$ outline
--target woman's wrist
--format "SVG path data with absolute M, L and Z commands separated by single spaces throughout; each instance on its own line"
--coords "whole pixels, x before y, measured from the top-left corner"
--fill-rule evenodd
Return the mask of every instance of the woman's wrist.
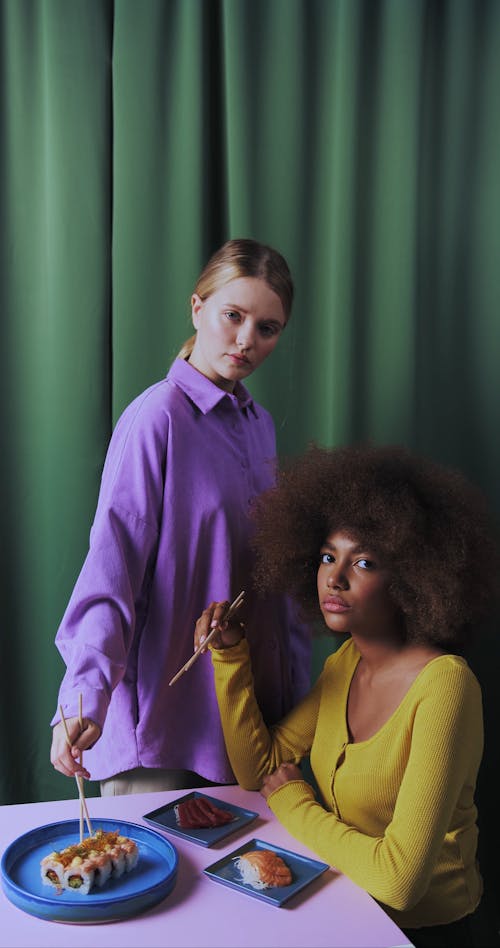
M 214 662 L 226 662 L 230 663 L 235 660 L 239 662 L 248 656 L 249 651 L 248 640 L 242 637 L 239 641 L 229 646 L 221 648 L 217 648 L 210 642 L 208 648 L 210 651 Z
M 232 636 L 230 630 L 226 630 L 226 634 L 229 633 L 229 641 L 225 642 L 222 635 L 219 646 L 211 645 L 210 647 L 215 651 L 224 651 L 236 647 L 245 637 L 246 630 L 244 622 L 240 622 L 233 626 L 233 630 L 234 639 L 231 641 Z

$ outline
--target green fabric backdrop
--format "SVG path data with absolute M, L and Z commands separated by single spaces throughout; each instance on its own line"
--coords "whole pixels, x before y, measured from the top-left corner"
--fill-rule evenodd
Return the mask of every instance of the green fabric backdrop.
M 279 247 L 290 263 L 298 288 L 292 321 L 278 350 L 249 383 L 254 394 L 274 413 L 281 454 L 297 453 L 311 440 L 333 445 L 363 438 L 403 443 L 461 467 L 487 491 L 496 512 L 500 511 L 500 450 L 497 378 L 500 359 L 500 1 L 489 0 L 0 0 L 1 394 L 2 585 L 0 803 L 74 796 L 74 784 L 52 771 L 49 763 L 50 721 L 63 668 L 53 638 L 86 550 L 105 450 L 115 420 L 133 396 L 164 374 L 190 329 L 188 301 L 195 278 L 211 252 L 229 236 L 252 236 Z M 492 879 L 499 849 L 493 790 L 498 766 L 496 700 L 499 646 L 495 627 L 472 659 L 484 687 L 488 747 L 479 789 L 486 867 Z M 331 641 L 316 644 L 315 675 Z

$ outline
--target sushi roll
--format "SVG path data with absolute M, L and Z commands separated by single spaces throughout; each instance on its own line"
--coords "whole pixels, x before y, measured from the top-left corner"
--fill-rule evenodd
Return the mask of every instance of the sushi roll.
M 106 851 L 110 858 L 112 867 L 111 876 L 118 879 L 126 870 L 126 862 L 125 855 L 118 843 L 113 844 L 108 844 Z
M 42 883 L 45 885 L 51 885 L 60 888 L 64 888 L 64 865 L 60 858 L 60 854 L 55 851 L 42 858 L 40 866 Z
M 89 861 L 91 861 L 94 868 L 94 884 L 99 887 L 103 887 L 111 875 L 112 869 L 112 862 L 110 857 L 107 853 L 91 850 L 89 854 Z
M 95 869 L 92 859 L 84 859 L 80 856 L 74 856 L 70 863 L 64 871 L 64 888 L 69 890 L 76 891 L 83 895 L 88 894 L 94 883 Z
M 41 878 L 44 885 L 51 885 L 60 890 L 78 891 L 82 895 L 88 894 L 94 885 L 102 888 L 111 876 L 118 878 L 135 867 L 139 857 L 138 847 L 135 841 L 119 834 L 118 830 L 105 832 L 98 829 L 93 835 L 58 852 L 53 852 L 42 858 L 40 864 Z
M 132 839 L 120 836 L 119 836 L 117 841 L 125 857 L 126 871 L 132 870 L 137 864 L 139 854 L 137 844 Z

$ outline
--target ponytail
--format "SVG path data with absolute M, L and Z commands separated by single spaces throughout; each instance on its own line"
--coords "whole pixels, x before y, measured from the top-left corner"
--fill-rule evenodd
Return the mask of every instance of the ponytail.
M 176 357 L 176 358 L 184 360 L 188 360 L 193 350 L 196 338 L 196 333 L 189 338 L 185 341 Z

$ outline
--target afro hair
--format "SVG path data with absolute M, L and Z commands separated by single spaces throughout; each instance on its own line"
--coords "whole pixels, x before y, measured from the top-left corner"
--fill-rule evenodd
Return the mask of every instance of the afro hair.
M 287 592 L 297 601 L 305 618 L 320 619 L 316 582 L 320 547 L 332 532 L 342 530 L 374 551 L 391 575 L 390 594 L 402 612 L 407 641 L 423 642 L 448 648 L 463 646 L 476 626 L 490 612 L 497 597 L 500 568 L 499 546 L 485 497 L 460 472 L 413 454 L 402 446 L 357 446 L 328 449 L 312 444 L 302 456 L 284 464 L 278 474 L 276 486 L 257 498 L 253 511 L 256 584 L 263 591 Z

